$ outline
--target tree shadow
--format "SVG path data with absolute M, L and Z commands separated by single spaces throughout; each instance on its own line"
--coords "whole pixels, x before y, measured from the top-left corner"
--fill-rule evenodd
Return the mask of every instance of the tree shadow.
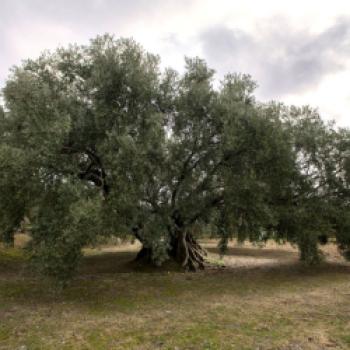
M 286 259 L 295 258 L 298 256 L 298 252 L 281 249 L 270 249 L 262 247 L 262 248 L 256 247 L 258 248 L 250 247 L 229 247 L 227 251 L 225 252 L 224 256 L 250 257 L 256 258 L 273 259 Z M 209 247 L 205 249 L 210 253 L 219 254 L 221 253 L 217 247 Z
M 32 275 L 14 275 L 9 278 L 0 272 L 0 299 L 14 305 L 22 305 L 26 307 L 35 307 L 35 305 L 51 306 L 69 303 L 73 306 L 87 308 L 92 311 L 123 310 L 127 308 L 133 310 L 146 305 L 155 305 L 159 302 L 181 302 L 183 297 L 189 298 L 195 302 L 199 302 L 201 297 L 208 297 L 219 298 L 224 295 L 230 294 L 240 296 L 251 290 L 255 293 L 272 293 L 282 291 L 291 287 L 307 291 L 311 286 L 333 283 L 346 280 L 350 271 L 350 265 L 346 264 L 325 262 L 318 266 L 308 267 L 300 263 L 295 259 L 285 260 L 280 264 L 265 264 L 250 266 L 231 266 L 227 268 L 214 267 L 197 273 L 186 273 L 166 264 L 160 268 L 139 266 L 134 262 L 137 251 L 117 251 L 115 252 L 104 252 L 94 255 L 85 256 L 82 261 L 76 277 L 68 287 L 59 293 L 56 292 L 51 282 Z M 234 247 L 229 250 L 230 255 L 274 259 L 282 255 L 295 257 L 295 253 L 282 250 L 277 252 L 273 249 L 239 248 Z M 209 252 L 218 253 L 217 248 L 208 248 Z
M 79 276 L 90 275 L 119 274 L 117 273 L 162 273 L 171 271 L 172 272 L 183 272 L 178 264 L 173 261 L 168 261 L 159 266 L 150 263 L 146 265 L 144 261 L 139 262 L 135 260 L 138 252 L 136 251 L 118 251 L 116 252 L 104 252 L 99 254 L 86 256 L 83 257 L 78 273 Z

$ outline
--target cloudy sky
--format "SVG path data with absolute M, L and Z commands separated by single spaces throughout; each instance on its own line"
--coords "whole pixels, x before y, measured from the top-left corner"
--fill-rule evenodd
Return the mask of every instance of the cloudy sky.
M 251 74 L 258 83 L 257 97 L 263 101 L 280 100 L 290 104 L 308 104 L 318 108 L 325 119 L 336 119 L 340 126 L 350 126 L 350 0 L 314 1 L 237 0 L 0 0 L 0 87 L 3 86 L 10 67 L 25 58 L 38 56 L 41 51 L 70 43 L 86 44 L 91 37 L 108 32 L 117 36 L 133 37 L 148 50 L 161 55 L 163 65 L 182 70 L 184 56 L 201 56 L 216 70 L 218 79 L 228 72 L 242 72 Z

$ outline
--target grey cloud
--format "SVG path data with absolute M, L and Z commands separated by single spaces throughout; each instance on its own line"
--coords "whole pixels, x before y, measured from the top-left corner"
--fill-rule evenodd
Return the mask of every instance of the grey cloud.
M 2 0 L 0 12 L 0 86 L 2 85 L 9 71 L 10 66 L 28 57 L 19 57 L 16 48 L 16 44 L 19 40 L 40 42 L 41 38 L 37 28 L 50 30 L 50 27 L 61 29 L 66 33 L 71 33 L 69 42 L 77 41 L 82 44 L 91 38 L 106 32 L 111 32 L 118 36 L 125 36 L 125 28 L 134 21 L 147 18 L 151 22 L 154 15 L 172 5 L 172 0 L 73 0 L 58 0 L 54 1 L 42 0 Z M 60 44 L 67 45 L 67 36 L 58 34 L 52 41 L 52 46 L 56 47 Z M 33 27 L 36 31 L 33 35 Z M 42 47 L 43 51 L 48 47 Z M 180 3 L 186 1 L 180 0 Z
M 1 0 L 0 29 L 4 28 L 9 25 L 17 25 L 24 21 L 34 24 L 36 22 L 57 23 L 75 30 L 81 30 L 85 33 L 100 33 L 108 28 L 112 24 L 114 29 L 123 26 L 141 18 L 142 20 L 146 19 L 151 23 L 153 15 L 160 12 L 166 14 L 172 13 L 166 10 L 175 8 L 174 1 L 170 0 L 63 0 L 49 1 L 47 0 Z M 187 3 L 195 0 L 178 0 L 176 3 L 176 9 L 183 7 Z
M 200 34 L 200 38 L 205 56 L 211 65 L 215 66 L 221 75 L 229 71 L 238 71 L 252 74 L 253 78 L 257 79 L 260 86 L 259 91 L 263 98 L 277 98 L 289 93 L 300 92 L 314 87 L 328 74 L 336 72 L 344 68 L 344 62 L 350 52 L 350 18 L 340 19 L 325 31 L 316 35 L 306 31 L 293 31 L 285 19 L 274 18 L 272 24 L 259 26 L 257 32 L 253 34 L 227 28 L 219 25 Z

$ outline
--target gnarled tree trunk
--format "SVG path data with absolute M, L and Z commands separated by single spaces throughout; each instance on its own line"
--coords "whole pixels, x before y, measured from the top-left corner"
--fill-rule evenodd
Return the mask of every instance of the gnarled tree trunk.
M 172 249 L 168 254 L 177 261 L 181 266 L 187 270 L 194 271 L 200 269 L 204 269 L 205 256 L 207 255 L 206 251 L 201 247 L 190 232 L 183 231 L 178 233 L 175 239 L 173 244 Z
M 171 242 L 171 246 L 168 252 L 170 258 L 176 261 L 182 267 L 186 270 L 193 271 L 200 269 L 204 269 L 205 265 L 205 257 L 207 254 L 205 250 L 200 246 L 191 233 L 184 231 L 180 231 L 182 232 L 178 232 L 176 236 L 172 238 Z M 152 249 L 148 247 L 143 246 L 137 255 L 135 261 L 141 261 L 145 263 L 152 263 Z

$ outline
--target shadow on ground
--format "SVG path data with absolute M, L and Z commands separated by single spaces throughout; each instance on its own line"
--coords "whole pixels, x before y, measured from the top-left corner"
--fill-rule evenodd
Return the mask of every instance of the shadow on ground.
M 265 248 L 231 246 L 223 260 L 235 262 L 224 268 L 214 264 L 208 269 L 194 273 L 180 272 L 176 266 L 166 264 L 160 268 L 140 266 L 134 262 L 138 247 L 111 246 L 95 249 L 87 248 L 75 278 L 66 289 L 56 290 L 51 281 L 42 279 L 28 270 L 28 260 L 21 249 L 4 250 L 0 248 L 0 349 L 18 349 L 24 345 L 29 349 L 118 349 L 122 350 L 187 349 L 298 349 L 317 350 L 331 347 L 341 350 L 350 347 L 349 326 L 350 265 L 339 260 L 329 261 L 314 267 L 307 267 L 298 262 L 298 253 L 289 247 L 269 246 Z M 205 242 L 210 258 L 221 260 L 214 242 Z M 329 253 L 335 256 L 334 248 L 329 246 Z M 233 341 L 237 346 L 232 348 Z M 63 339 L 67 347 L 63 347 Z
M 314 267 L 307 267 L 297 261 L 295 252 L 268 250 L 257 248 L 231 248 L 228 256 L 265 258 L 272 255 L 274 260 L 280 255 L 292 257 L 289 261 L 284 260 L 279 264 L 271 264 L 232 266 L 224 268 L 213 266 L 205 270 L 194 273 L 180 271 L 177 265 L 166 263 L 161 268 L 138 266 L 134 261 L 137 251 L 97 251 L 84 257 L 76 276 L 67 289 L 57 294 L 51 282 L 40 277 L 28 271 L 25 259 L 19 264 L 19 252 L 16 253 L 13 268 L 9 270 L 0 270 L 0 301 L 14 305 L 53 305 L 57 303 L 67 303 L 92 310 L 136 310 L 137 308 L 152 307 L 161 303 L 170 303 L 182 302 L 188 298 L 194 303 L 201 298 L 213 298 L 219 300 L 226 295 L 239 298 L 254 293 L 268 295 L 296 288 L 307 291 L 311 287 L 327 285 L 332 281 L 347 279 L 350 272 L 350 265 L 341 263 L 326 262 Z M 216 248 L 208 248 L 209 254 L 216 254 Z M 0 258 L 0 267 L 4 257 L 4 253 Z
M 231 247 L 223 254 L 226 256 L 237 256 L 261 258 L 270 259 L 280 259 L 297 258 L 298 254 L 297 252 L 283 249 L 280 250 L 276 249 L 259 248 L 243 247 Z M 206 247 L 208 252 L 216 254 L 220 254 L 218 247 Z

